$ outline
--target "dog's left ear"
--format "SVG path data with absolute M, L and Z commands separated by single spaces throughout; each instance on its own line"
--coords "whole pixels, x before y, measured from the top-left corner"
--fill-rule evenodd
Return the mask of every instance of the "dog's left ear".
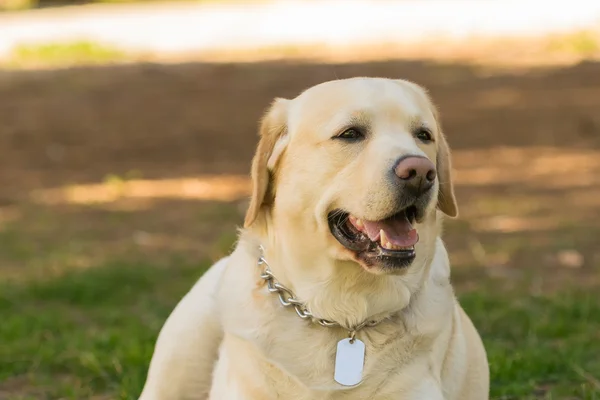
M 249 207 L 245 216 L 244 227 L 248 228 L 257 218 L 264 206 L 269 204 L 273 201 L 274 195 L 274 189 L 272 186 L 272 172 L 280 159 L 286 147 L 289 140 L 287 133 L 287 116 L 288 100 L 276 98 L 262 119 L 259 132 L 260 138 L 256 152 L 252 162 L 251 172 L 252 184 L 252 193 Z

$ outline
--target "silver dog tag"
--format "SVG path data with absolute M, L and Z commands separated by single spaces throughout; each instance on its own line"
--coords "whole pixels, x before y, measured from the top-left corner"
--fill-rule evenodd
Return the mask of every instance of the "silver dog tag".
M 360 339 L 355 339 L 351 342 L 349 337 L 338 342 L 336 356 L 334 377 L 335 381 L 344 386 L 357 386 L 362 380 L 362 375 L 364 366 L 365 352 L 365 345 Z

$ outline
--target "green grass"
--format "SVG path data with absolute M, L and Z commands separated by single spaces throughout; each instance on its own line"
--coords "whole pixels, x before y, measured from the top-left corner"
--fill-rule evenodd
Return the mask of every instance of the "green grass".
M 206 265 L 195 265 L 172 268 L 159 268 L 148 265 L 126 265 L 115 263 L 83 271 L 73 271 L 58 278 L 45 281 L 39 280 L 22 285 L 4 285 L 0 289 L 0 313 L 3 317 L 0 326 L 0 398 L 11 400 L 29 396 L 46 399 L 88 399 L 95 395 L 103 395 L 107 398 L 134 399 L 139 395 L 157 334 L 164 320 L 179 299 L 201 274 Z M 14 393 L 2 397 L 3 385 L 3 381 Z M 12 380 L 20 384 L 11 384 Z
M 583 30 L 555 37 L 551 39 L 548 46 L 550 51 L 555 51 L 572 53 L 587 56 L 591 56 L 600 52 L 600 34 L 597 32 L 587 30 Z
M 561 292 L 549 297 L 531 297 L 518 290 L 495 292 L 491 289 L 462 296 L 461 301 L 483 337 L 489 357 L 492 383 L 492 398 L 501 399 L 600 399 L 600 356 L 592 349 L 597 348 L 600 337 L 600 304 L 595 293 L 574 290 Z
M 11 400 L 26 398 L 47 399 L 86 399 L 98 394 L 103 398 L 136 399 L 141 390 L 157 333 L 172 308 L 201 274 L 207 264 L 164 267 L 113 263 L 86 270 L 73 271 L 53 279 L 32 281 L 18 285 L 6 284 L 0 287 L 0 344 L 0 380 L 13 391 L 1 398 Z M 496 290 L 492 286 L 461 295 L 461 302 L 479 329 L 486 345 L 490 361 L 492 377 L 492 399 L 600 399 L 600 358 L 597 351 L 600 338 L 600 305 L 596 293 L 567 290 L 550 297 L 530 297 L 522 289 Z
M 98 43 L 87 41 L 73 41 L 71 42 L 64 42 L 33 44 L 23 44 L 15 47 L 4 64 L 13 68 L 34 67 L 42 66 L 47 67 L 59 67 L 90 64 L 103 64 L 124 61 L 131 57 L 124 52 L 116 48 Z

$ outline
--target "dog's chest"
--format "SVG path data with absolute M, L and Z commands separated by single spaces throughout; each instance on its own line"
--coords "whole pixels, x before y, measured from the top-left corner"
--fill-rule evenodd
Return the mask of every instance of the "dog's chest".
M 328 328 L 286 318 L 279 321 L 284 324 L 289 323 L 287 327 L 278 323 L 265 337 L 258 338 L 258 344 L 266 358 L 281 369 L 285 373 L 298 379 L 304 386 L 316 391 L 332 391 L 332 393 L 343 393 L 347 388 L 334 380 L 339 342 L 348 338 L 348 334 L 344 330 Z M 352 392 L 373 393 L 376 387 L 381 387 L 384 378 L 394 374 L 420 354 L 414 350 L 421 347 L 418 343 L 420 338 L 406 333 L 402 326 L 391 322 L 380 326 L 368 328 L 358 333 L 356 338 L 364 343 L 364 366 L 362 366 L 362 382 Z M 352 365 L 345 367 L 358 368 Z

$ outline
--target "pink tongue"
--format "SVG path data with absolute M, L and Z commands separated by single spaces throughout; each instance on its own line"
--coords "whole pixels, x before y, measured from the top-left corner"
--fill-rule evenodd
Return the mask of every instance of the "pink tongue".
M 363 230 L 372 241 L 378 241 L 380 238 L 380 231 L 383 230 L 389 242 L 396 246 L 405 247 L 415 246 L 419 239 L 417 232 L 405 216 L 401 215 L 381 221 L 363 221 L 364 228 Z

